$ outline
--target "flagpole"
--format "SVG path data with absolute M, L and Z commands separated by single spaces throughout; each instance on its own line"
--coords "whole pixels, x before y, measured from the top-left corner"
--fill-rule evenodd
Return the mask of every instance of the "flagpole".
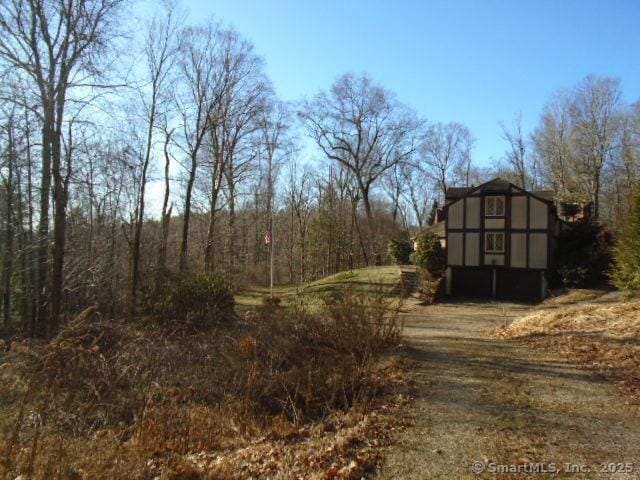
M 273 292 L 274 270 L 274 249 L 275 239 L 274 224 L 273 205 L 272 201 L 271 209 L 270 228 L 271 232 L 270 265 L 270 295 L 273 299 Z
M 271 157 L 269 159 L 269 200 L 270 220 L 269 218 L 270 226 L 270 235 L 271 239 L 270 246 L 270 295 L 273 299 L 274 265 L 274 246 L 275 242 L 274 221 L 274 202 L 273 200 L 274 194 L 272 170 L 273 167 Z

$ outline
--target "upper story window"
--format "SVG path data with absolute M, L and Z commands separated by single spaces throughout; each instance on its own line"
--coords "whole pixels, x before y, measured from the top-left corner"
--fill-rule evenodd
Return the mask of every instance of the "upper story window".
M 505 196 L 486 196 L 485 199 L 485 216 L 505 216 Z
M 504 233 L 500 232 L 485 232 L 485 253 L 504 253 L 505 249 L 505 242 Z

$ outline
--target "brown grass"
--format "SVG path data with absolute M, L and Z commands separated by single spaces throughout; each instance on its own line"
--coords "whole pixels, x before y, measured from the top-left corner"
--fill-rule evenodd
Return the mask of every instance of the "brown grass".
M 550 349 L 566 357 L 580 361 L 582 365 L 620 383 L 635 395 L 640 395 L 640 298 L 616 301 L 611 303 L 583 302 L 578 304 L 553 308 L 543 308 L 515 321 L 510 325 L 497 331 L 497 335 L 503 338 L 515 339 L 533 345 Z
M 560 289 L 552 291 L 550 297 L 544 300 L 543 305 L 548 306 L 569 305 L 584 301 L 594 300 L 608 292 L 606 290 L 598 289 L 586 289 L 573 288 L 569 289 Z
M 389 356 L 399 341 L 397 312 L 382 298 L 346 293 L 339 303 L 325 307 L 320 314 L 310 314 L 304 308 L 284 309 L 270 304 L 258 313 L 249 312 L 237 326 L 198 332 L 157 330 L 142 321 L 138 326 L 117 321 L 101 321 L 91 310 L 80 316 L 49 343 L 14 342 L 9 352 L 0 357 L 0 478 L 69 479 L 156 479 L 283 478 L 361 478 L 378 460 L 377 445 L 386 443 L 395 422 L 380 409 L 405 400 L 395 396 L 405 379 L 401 366 Z

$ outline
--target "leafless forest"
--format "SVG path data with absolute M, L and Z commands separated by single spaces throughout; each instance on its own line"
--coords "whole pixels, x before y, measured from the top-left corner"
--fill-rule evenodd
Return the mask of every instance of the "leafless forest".
M 387 242 L 397 235 L 416 232 L 433 222 L 434 206 L 442 203 L 447 186 L 470 186 L 499 175 L 529 189 L 552 189 L 559 201 L 593 202 L 595 217 L 617 230 L 628 208 L 631 188 L 640 175 L 640 103 L 627 103 L 618 79 L 593 76 L 578 80 L 550 97 L 533 132 L 523 131 L 519 113 L 502 123 L 505 150 L 492 167 L 473 155 L 474 133 L 460 123 L 442 123 L 401 103 L 393 93 L 365 74 L 346 73 L 315 96 L 290 103 L 279 100 L 265 71 L 265 60 L 242 34 L 214 19 L 190 24 L 179 5 L 158 6 L 152 18 L 137 19 L 125 0 L 5 0 L 0 3 L 0 260 L 2 267 L 2 329 L 6 335 L 51 336 L 67 318 L 93 304 L 110 317 L 132 315 L 157 280 L 170 272 L 210 271 L 226 278 L 236 286 L 268 284 L 270 246 L 265 244 L 265 231 L 274 231 L 276 284 L 298 283 L 359 266 L 388 263 Z

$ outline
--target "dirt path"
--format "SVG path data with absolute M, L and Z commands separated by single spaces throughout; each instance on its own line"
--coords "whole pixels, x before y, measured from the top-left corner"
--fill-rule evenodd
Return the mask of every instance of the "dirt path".
M 410 426 L 400 437 L 399 444 L 391 448 L 379 479 L 554 478 L 640 478 L 640 406 L 629 402 L 614 385 L 550 354 L 491 338 L 490 331 L 526 311 L 527 307 L 511 305 L 444 304 L 423 308 L 405 318 L 405 334 L 412 346 L 410 354 L 418 363 L 416 378 L 418 385 L 417 397 L 405 413 Z M 555 463 L 559 474 L 496 474 L 490 463 L 513 465 L 526 463 L 525 459 L 546 464 Z M 601 463 L 635 463 L 633 473 L 601 473 Z M 579 466 L 588 465 L 590 473 L 565 473 L 565 461 Z M 478 475 L 471 470 L 475 461 L 481 461 L 485 471 Z M 616 470 L 629 467 L 614 465 Z

